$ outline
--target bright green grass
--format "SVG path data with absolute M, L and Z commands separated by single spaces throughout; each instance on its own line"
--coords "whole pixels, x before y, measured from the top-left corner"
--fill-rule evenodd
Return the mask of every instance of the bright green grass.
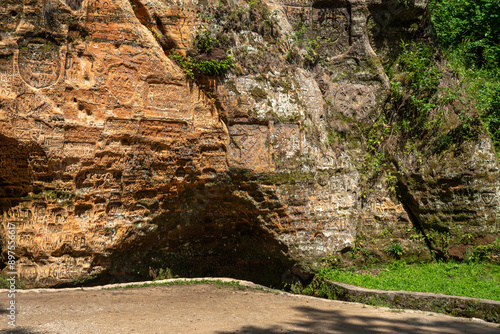
M 409 264 L 402 262 L 397 262 L 382 269 L 376 276 L 369 273 L 357 273 L 353 271 L 324 268 L 320 271 L 320 275 L 333 281 L 356 285 L 367 288 L 387 290 L 397 290 L 440 293 L 451 295 L 500 300 L 500 265 L 488 263 L 441 263 Z

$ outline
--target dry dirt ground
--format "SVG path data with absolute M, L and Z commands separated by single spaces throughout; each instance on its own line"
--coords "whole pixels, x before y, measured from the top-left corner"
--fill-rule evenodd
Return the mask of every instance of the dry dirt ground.
M 298 334 L 345 333 L 478 333 L 483 334 L 500 333 L 500 325 L 424 312 L 392 310 L 367 306 L 361 304 L 327 300 L 310 297 L 262 291 L 244 287 L 208 284 L 145 287 L 128 289 L 103 290 L 99 288 L 70 289 L 55 291 L 40 290 L 24 292 L 16 294 L 17 316 L 17 327 L 9 328 L 6 317 L 7 290 L 0 291 L 1 312 L 0 333 L 24 334 L 55 333 L 81 334 L 94 333 L 104 334 L 139 333 L 221 333 L 294 333 Z

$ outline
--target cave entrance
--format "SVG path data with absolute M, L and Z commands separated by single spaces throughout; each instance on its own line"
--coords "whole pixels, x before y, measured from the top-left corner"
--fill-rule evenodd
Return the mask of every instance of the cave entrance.
M 265 225 L 264 214 L 247 197 L 235 195 L 236 189 L 226 185 L 186 189 L 177 198 L 166 198 L 162 204 L 162 213 L 153 219 L 148 228 L 155 230 L 145 233 L 143 237 L 134 238 L 123 244 L 119 250 L 114 251 L 110 259 L 109 268 L 102 276 L 107 278 L 107 283 L 144 279 L 182 277 L 228 277 L 248 280 L 268 286 L 279 288 L 283 286 L 283 279 L 294 264 L 286 255 L 288 250 Z

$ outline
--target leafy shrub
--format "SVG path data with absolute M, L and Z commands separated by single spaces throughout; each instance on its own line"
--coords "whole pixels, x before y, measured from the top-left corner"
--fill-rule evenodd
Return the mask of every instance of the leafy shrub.
M 467 254 L 467 261 L 470 262 L 489 261 L 493 260 L 493 257 L 500 255 L 500 238 L 496 238 L 494 242 L 486 245 L 479 245 L 475 247 L 471 250 L 470 254 Z M 497 262 L 499 261 L 497 258 Z
M 404 251 L 402 245 L 399 243 L 394 243 L 396 244 L 392 244 L 387 250 L 387 251 L 397 258 L 399 258 L 403 255 Z
M 194 80 L 197 75 L 218 76 L 223 74 L 229 70 L 234 67 L 234 60 L 232 56 L 228 55 L 223 59 L 219 61 L 212 59 L 200 61 L 195 58 L 191 56 L 184 57 L 183 55 L 179 54 L 173 54 L 172 56 L 183 68 L 187 76 Z
M 402 42 L 403 52 L 399 60 L 402 70 L 406 72 L 404 79 L 404 83 L 409 89 L 409 95 L 411 103 L 417 107 L 425 107 L 425 109 L 432 108 L 428 104 L 432 96 L 437 90 L 437 86 L 442 75 L 442 73 L 435 64 L 437 57 L 433 48 L 429 45 L 414 42 L 410 44 Z
M 195 39 L 195 45 L 197 49 L 198 49 L 200 53 L 210 52 L 212 50 L 214 42 L 215 42 L 213 37 L 212 36 L 212 32 L 208 29 L 201 29 L 201 30 L 197 32 L 197 35 Z
M 446 48 L 453 47 L 461 47 L 469 64 L 474 64 L 480 67 L 495 67 L 499 65 L 500 55 L 500 2 L 496 0 L 432 0 L 432 21 L 437 32 L 441 45 Z
M 439 60 L 439 55 L 432 46 L 424 43 L 413 42 L 410 44 L 402 42 L 403 51 L 391 69 L 391 99 L 395 109 L 401 118 L 401 128 L 409 137 L 420 136 L 426 131 L 432 128 L 438 120 L 431 120 L 431 117 L 438 106 L 440 102 L 437 92 L 442 73 L 436 64 Z
M 484 114 L 484 118 L 486 122 L 489 131 L 491 135 L 496 147 L 500 147 L 500 83 L 495 89 L 491 97 L 491 101 L 489 106 Z
M 492 138 L 499 157 L 500 157 L 500 73 L 499 67 L 500 63 L 500 8 L 500 2 L 496 0 L 432 0 L 430 5 L 431 11 L 431 19 L 437 33 L 438 39 L 447 52 L 447 57 L 454 68 L 461 76 L 469 96 L 473 98 L 482 120 Z

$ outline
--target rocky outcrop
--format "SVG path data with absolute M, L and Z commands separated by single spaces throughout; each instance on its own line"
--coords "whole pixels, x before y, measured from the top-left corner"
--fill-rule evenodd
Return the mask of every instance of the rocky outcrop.
M 226 275 L 276 285 L 295 276 L 305 279 L 302 270 L 319 265 L 324 258 L 342 251 L 363 249 L 363 259 L 384 260 L 391 245 L 401 244 L 408 259 L 430 259 L 432 250 L 444 256 L 465 245 L 434 245 L 428 236 L 437 219 L 449 229 L 436 229 L 437 233 L 462 233 L 450 227 L 468 228 L 473 238 L 485 239 L 498 234 L 498 166 L 490 140 L 484 135 L 455 147 L 448 153 L 439 152 L 419 165 L 413 156 L 394 154 L 395 168 L 407 167 L 393 185 L 391 171 L 383 171 L 367 182 L 366 161 L 369 130 L 376 127 L 390 93 L 389 80 L 382 65 L 395 57 L 388 52 L 393 36 L 423 15 L 425 6 L 415 2 L 408 8 L 390 1 L 350 1 L 186 2 L 147 0 L 54 0 L 25 2 L 12 0 L 0 10 L 0 146 L 0 204 L 4 242 L 8 223 L 16 224 L 19 277 L 29 285 L 50 285 L 98 276 L 109 281 L 155 276 L 159 271 L 186 276 Z M 211 59 L 231 63 L 230 54 L 235 65 L 228 71 L 207 74 L 197 66 Z M 415 227 L 424 237 L 410 238 Z

